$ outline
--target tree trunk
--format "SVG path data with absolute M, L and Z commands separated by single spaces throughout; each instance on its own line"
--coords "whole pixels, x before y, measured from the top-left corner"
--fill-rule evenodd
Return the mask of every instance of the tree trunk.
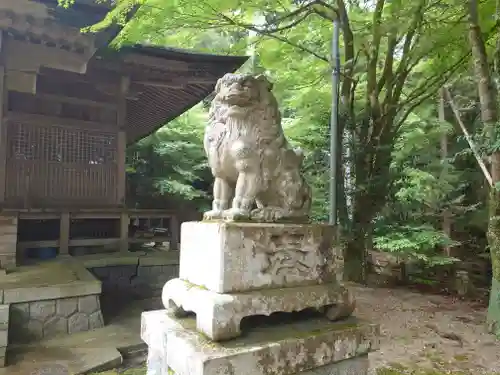
M 368 249 L 367 246 L 371 241 L 372 232 L 371 221 L 372 215 L 366 210 L 366 206 L 362 203 L 367 201 L 364 196 L 356 196 L 353 211 L 353 219 L 350 232 L 348 236 L 348 240 L 346 244 L 344 258 L 344 279 L 363 284 L 367 281 L 367 273 L 368 269 L 367 258 Z
M 487 319 L 489 332 L 500 338 L 500 196 L 493 186 L 490 197 L 489 210 L 489 219 L 487 237 L 490 250 L 492 265 L 492 283 L 490 292 L 490 296 Z
M 347 235 L 348 240 L 344 252 L 344 278 L 349 281 L 360 283 L 366 283 L 366 251 L 367 235 L 371 235 L 369 226 L 372 218 L 371 210 L 372 206 L 369 197 L 370 188 L 369 183 L 369 175 L 370 171 L 366 161 L 372 159 L 365 148 L 357 148 L 355 152 L 355 182 L 356 190 L 353 196 L 352 222 L 350 227 L 350 231 Z
M 497 135 L 496 126 L 498 119 L 498 114 L 496 105 L 496 92 L 494 89 L 488 62 L 488 58 L 478 19 L 478 4 L 477 0 L 469 0 L 469 40 L 471 47 L 480 102 L 481 112 L 481 118 L 491 137 L 490 143 L 495 145 Z M 494 150 L 491 156 L 491 170 L 492 186 L 489 199 L 489 218 L 487 234 L 491 257 L 492 265 L 492 285 L 490 293 L 490 298 L 488 310 L 488 324 L 490 331 L 500 337 L 500 194 L 496 185 L 500 182 L 500 150 Z
M 346 244 L 344 258 L 344 279 L 348 281 L 364 284 L 366 281 L 367 276 L 366 248 L 365 234 L 362 227 L 354 227 L 350 236 L 352 236 Z
M 444 233 L 447 237 L 451 239 L 452 235 L 452 220 L 450 211 L 448 209 L 444 209 L 442 217 L 442 229 Z M 438 109 L 439 119 L 442 123 L 446 123 L 446 116 L 445 105 L 446 101 L 444 88 L 441 88 L 438 103 Z M 440 144 L 441 146 L 441 162 L 444 167 L 446 165 L 446 161 L 448 157 L 448 135 L 445 131 L 441 136 Z M 450 257 L 451 255 L 451 247 L 446 245 L 443 249 L 444 255 Z
M 385 204 L 390 186 L 389 179 L 392 147 L 394 139 L 386 132 L 378 141 L 372 140 L 366 142 L 366 137 L 360 136 L 363 145 L 355 148 L 355 182 L 356 190 L 353 197 L 353 206 L 351 231 L 348 236 L 349 240 L 346 245 L 344 257 L 344 275 L 347 280 L 362 283 L 366 282 L 368 267 L 367 257 L 368 251 L 372 250 L 373 242 L 373 220 Z M 385 119 L 384 127 L 389 128 L 394 124 Z M 366 119 L 367 123 L 370 123 L 370 119 Z

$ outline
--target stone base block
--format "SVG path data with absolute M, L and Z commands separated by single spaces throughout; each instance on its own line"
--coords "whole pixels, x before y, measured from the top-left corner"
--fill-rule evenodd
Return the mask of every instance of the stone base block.
M 0 369 L 1 367 L 5 367 L 8 365 L 7 358 L 7 346 L 3 347 L 0 347 Z
M 330 322 L 325 319 L 313 319 L 303 322 L 284 323 L 277 326 L 256 327 L 246 336 L 222 343 L 214 343 L 196 331 L 195 324 L 192 318 L 177 319 L 170 316 L 165 309 L 142 313 L 141 337 L 149 347 L 148 374 L 167 375 L 174 373 L 178 375 L 218 375 L 222 374 L 259 375 L 277 374 L 284 375 L 300 374 L 309 375 L 316 374 L 327 375 L 367 375 L 367 353 L 379 348 L 379 325 L 362 322 L 352 317 L 338 322 Z
M 263 315 L 267 316 L 277 312 L 291 312 L 300 311 L 310 308 L 321 310 L 331 320 L 337 320 L 349 316 L 353 312 L 355 304 L 352 294 L 344 287 L 336 283 L 285 288 L 267 289 L 244 293 L 220 294 L 180 279 L 173 279 L 165 284 L 162 294 L 162 300 L 165 307 L 174 315 L 180 317 L 184 316 L 193 311 L 196 315 L 196 329 L 215 341 L 221 341 L 240 336 L 240 324 L 243 318 L 258 315 Z
M 0 367 L 6 366 L 6 352 L 8 344 L 8 335 L 10 311 L 10 307 L 7 303 L 3 305 L 0 305 Z
M 341 249 L 335 243 L 335 226 L 323 224 L 248 223 L 215 221 L 216 222 L 184 222 L 181 227 L 180 278 L 218 293 L 235 293 L 268 288 L 276 288 L 323 283 L 330 283 L 338 279 L 341 272 L 341 265 L 336 259 L 341 256 Z
M 103 327 L 104 323 L 100 305 L 99 295 L 88 295 L 65 298 L 18 303 L 11 304 L 11 342 L 17 344 L 28 343 L 57 336 L 63 334 L 70 334 L 92 330 Z

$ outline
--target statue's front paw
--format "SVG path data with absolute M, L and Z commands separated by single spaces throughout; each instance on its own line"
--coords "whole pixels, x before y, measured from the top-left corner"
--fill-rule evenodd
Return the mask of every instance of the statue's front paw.
M 205 212 L 203 216 L 203 220 L 215 220 L 222 219 L 223 215 L 223 211 L 221 210 L 211 210 L 206 212 Z
M 231 221 L 235 221 L 248 220 L 250 217 L 250 212 L 242 209 L 234 208 L 230 208 L 232 209 L 225 210 L 223 213 L 223 219 Z
M 282 210 L 276 208 L 268 207 L 263 207 L 265 208 L 256 209 L 252 211 L 251 216 L 252 220 L 263 222 L 275 222 L 280 220 L 283 216 Z

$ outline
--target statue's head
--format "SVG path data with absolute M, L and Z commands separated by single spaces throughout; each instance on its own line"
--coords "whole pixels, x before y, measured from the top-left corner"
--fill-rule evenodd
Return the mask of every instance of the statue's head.
M 242 107 L 251 106 L 263 101 L 267 101 L 268 97 L 270 96 L 273 85 L 264 75 L 259 75 L 255 76 L 246 74 L 227 74 L 218 80 L 215 90 L 216 97 L 219 102 L 225 103 L 231 106 L 238 106 Z

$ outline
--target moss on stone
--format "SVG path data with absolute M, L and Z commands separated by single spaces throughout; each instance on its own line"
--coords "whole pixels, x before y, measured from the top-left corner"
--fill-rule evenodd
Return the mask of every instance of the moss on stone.
M 463 354 L 458 354 L 454 356 L 454 359 L 459 362 L 465 362 L 469 360 L 469 357 L 467 355 Z
M 376 375 L 476 375 L 477 372 L 471 371 L 458 370 L 440 369 L 416 368 L 412 368 L 404 366 L 400 364 L 393 364 L 388 367 L 380 368 L 376 369 Z M 499 373 L 485 373 L 485 375 L 500 375 Z
M 147 371 L 147 367 L 145 365 L 140 367 L 128 369 L 126 370 L 120 370 L 116 369 L 103 372 L 99 373 L 91 374 L 92 375 L 146 375 Z
M 200 285 L 195 284 L 190 282 L 186 280 L 183 280 L 183 281 L 187 286 L 188 290 L 192 289 L 207 290 L 209 289 L 206 286 Z

